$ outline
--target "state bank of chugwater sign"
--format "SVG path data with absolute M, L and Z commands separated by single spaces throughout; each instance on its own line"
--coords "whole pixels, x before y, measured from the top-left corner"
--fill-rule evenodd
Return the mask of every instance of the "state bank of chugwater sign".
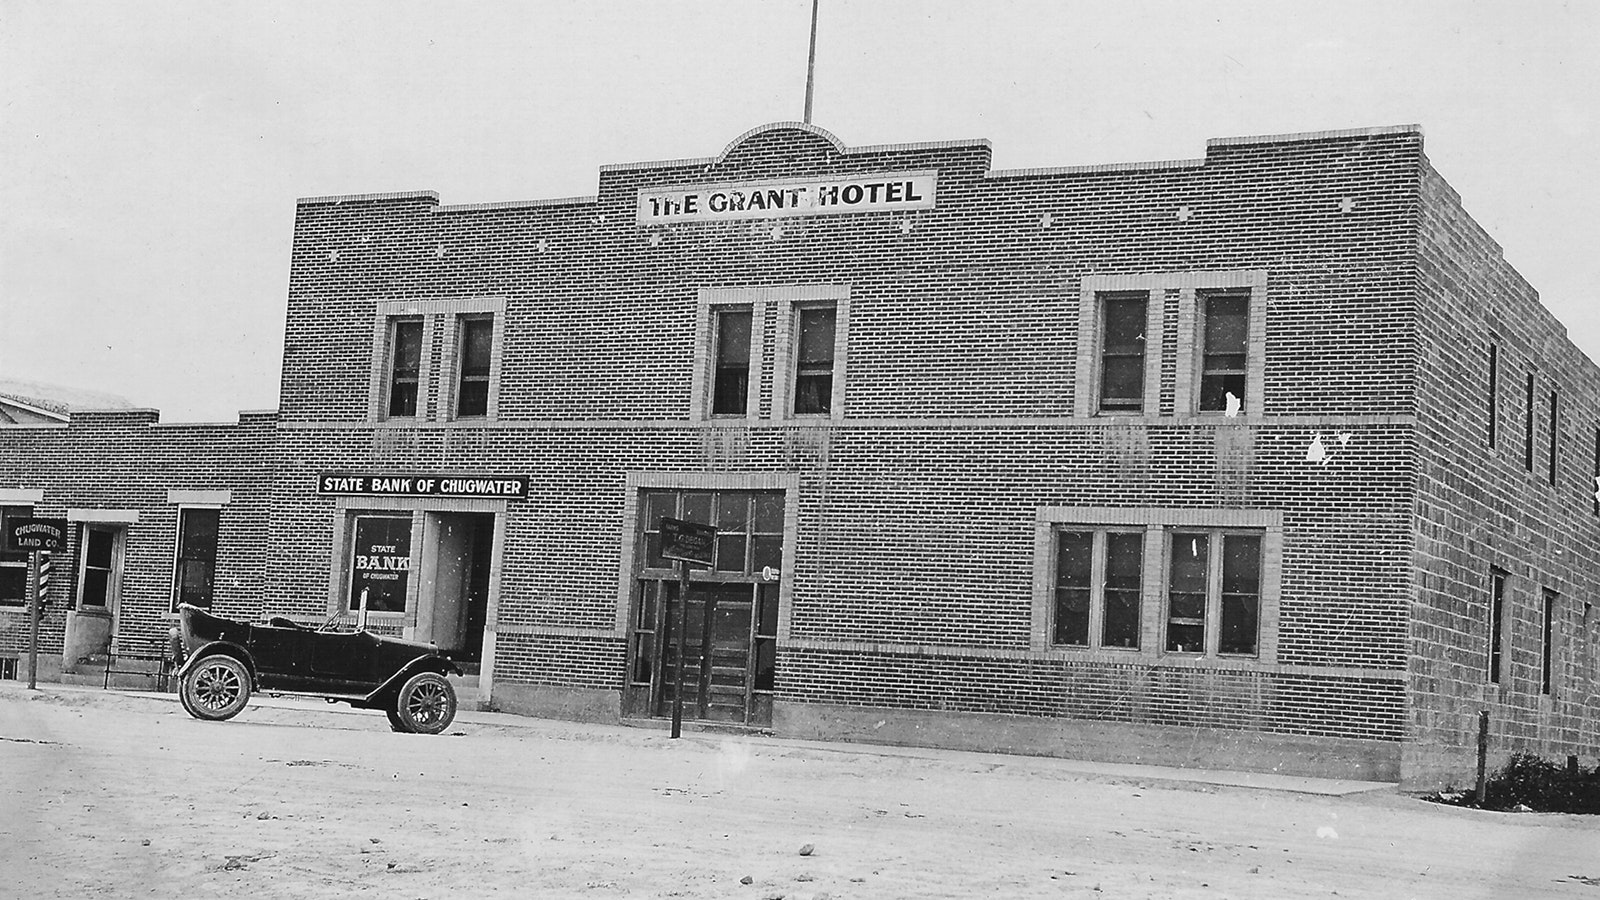
M 922 210 L 934 208 L 938 171 L 916 171 L 823 178 L 745 182 L 640 190 L 637 203 L 637 220 L 640 225 L 837 214 Z
M 528 496 L 529 480 L 528 476 L 431 474 L 322 473 L 318 479 L 318 493 L 323 495 L 417 497 L 524 498 Z

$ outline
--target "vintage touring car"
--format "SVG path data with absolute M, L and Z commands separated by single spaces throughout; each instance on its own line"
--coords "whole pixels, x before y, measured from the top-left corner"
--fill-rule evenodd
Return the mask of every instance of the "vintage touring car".
M 315 696 L 363 709 L 385 709 L 392 729 L 402 732 L 436 734 L 450 726 L 458 703 L 448 676 L 462 671 L 434 646 L 382 636 L 359 629 L 352 632 L 308 627 L 282 617 L 270 617 L 265 624 L 241 623 L 186 604 L 180 606 L 185 661 L 177 673 L 180 699 L 185 709 L 196 718 L 223 721 L 236 715 L 248 704 L 252 691 Z

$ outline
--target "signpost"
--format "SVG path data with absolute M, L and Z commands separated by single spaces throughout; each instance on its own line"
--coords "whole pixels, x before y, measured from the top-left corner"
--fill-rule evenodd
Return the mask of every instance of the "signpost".
M 31 599 L 29 651 L 29 690 L 37 689 L 37 659 L 42 606 L 46 599 L 51 568 L 50 553 L 64 548 L 69 525 L 65 519 L 43 518 L 19 518 L 8 520 L 4 538 L 5 549 L 14 552 L 24 551 L 30 553 L 30 569 Z
M 712 567 L 717 529 L 713 526 L 664 517 L 661 521 L 662 557 L 676 561 L 679 573 L 678 620 L 676 630 L 676 665 L 674 675 L 674 697 L 671 738 L 680 738 L 683 703 L 683 678 L 685 665 L 689 575 L 689 563 Z M 709 653 L 709 647 L 703 642 L 702 655 Z

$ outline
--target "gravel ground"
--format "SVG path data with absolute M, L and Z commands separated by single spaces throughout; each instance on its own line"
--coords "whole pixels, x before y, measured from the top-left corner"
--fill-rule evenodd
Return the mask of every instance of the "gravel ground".
M 1198 776 L 1150 767 L 1100 767 L 1060 760 L 692 734 L 674 742 L 662 731 L 469 714 L 441 736 L 391 734 L 383 715 L 305 701 L 261 699 L 227 724 L 194 721 L 170 698 L 49 686 L 37 692 L 0 682 L 0 895 L 20 897 L 563 897 L 810 898 L 1017 897 L 1152 898 L 1600 898 L 1600 822 L 1593 817 L 1490 813 L 1426 803 L 1388 788 L 1308 781 Z

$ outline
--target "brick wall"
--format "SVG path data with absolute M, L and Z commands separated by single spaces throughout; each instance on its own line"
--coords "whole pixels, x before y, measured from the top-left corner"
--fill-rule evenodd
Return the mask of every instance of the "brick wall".
M 275 413 L 242 413 L 237 424 L 162 425 L 152 410 L 74 412 L 67 426 L 0 428 L 0 488 L 43 490 L 43 500 L 33 507 L 37 517 L 65 517 L 73 509 L 133 511 L 138 521 L 127 525 L 121 571 L 117 637 L 119 642 L 162 641 L 175 620 L 170 616 L 179 506 L 169 501 L 169 491 L 231 491 L 220 517 L 214 607 L 220 614 L 252 616 L 259 608 L 266 578 L 263 570 L 268 512 L 267 489 Z M 73 527 L 66 550 L 55 555 L 50 595 L 41 630 L 41 652 L 61 654 L 67 609 L 77 600 L 81 529 Z M 28 628 L 26 609 L 0 608 L 0 654 L 25 653 Z
M 1420 374 L 1418 388 L 1418 591 L 1414 607 L 1410 768 L 1435 772 L 1437 780 L 1470 781 L 1478 712 L 1489 711 L 1494 762 L 1519 749 L 1551 756 L 1600 755 L 1600 637 L 1592 605 L 1600 594 L 1600 517 L 1595 513 L 1596 429 L 1600 429 L 1600 369 L 1567 339 L 1563 328 L 1539 302 L 1537 293 L 1504 261 L 1499 247 L 1462 209 L 1460 198 L 1430 166 L 1423 164 L 1423 212 L 1418 244 Z M 1490 567 L 1509 572 L 1501 682 L 1488 684 Z M 1543 590 L 1556 590 L 1552 692 L 1542 694 Z M 1556 485 L 1549 484 L 1549 392 L 1559 392 Z M 1526 469 L 1526 376 L 1535 373 L 1533 471 Z M 1497 347 L 1496 440 L 1490 447 L 1489 345 Z
M 611 688 L 621 685 L 623 636 L 615 628 L 627 472 L 799 472 L 801 479 L 789 640 L 779 649 L 780 695 L 790 701 L 967 709 L 1399 740 L 1410 635 L 1415 341 L 1414 255 L 1420 134 L 1409 128 L 1272 141 L 1214 141 L 1203 161 L 995 173 L 985 141 L 843 150 L 826 136 L 794 127 L 757 130 L 716 159 L 604 167 L 594 199 L 445 208 L 429 193 L 303 201 L 297 213 L 273 535 L 273 602 L 320 608 L 326 597 L 333 502 L 310 491 L 316 472 L 334 469 L 512 471 L 532 476 L 534 496 L 507 504 L 496 670 L 500 681 Z M 1120 667 L 1030 647 L 1035 512 L 1051 505 L 1279 509 L 1285 518 L 1278 662 L 1193 667 L 1148 660 Z M 1089 276 L 1245 269 L 1267 271 L 1266 390 L 1260 414 L 1226 423 L 1175 415 L 1177 295 L 1167 295 L 1159 415 L 1116 422 L 1073 418 L 1080 282 Z M 850 309 L 843 417 L 822 425 L 770 419 L 775 335 L 767 319 L 756 391 L 762 421 L 697 425 L 689 421 L 700 289 L 847 284 Z M 368 423 L 375 303 L 487 297 L 506 301 L 498 420 L 485 426 Z M 747 179 L 938 169 L 935 210 L 643 227 L 633 221 L 636 190 Z M 1332 448 L 1326 463 L 1306 462 L 1313 438 Z M 428 348 L 435 371 L 450 348 Z

